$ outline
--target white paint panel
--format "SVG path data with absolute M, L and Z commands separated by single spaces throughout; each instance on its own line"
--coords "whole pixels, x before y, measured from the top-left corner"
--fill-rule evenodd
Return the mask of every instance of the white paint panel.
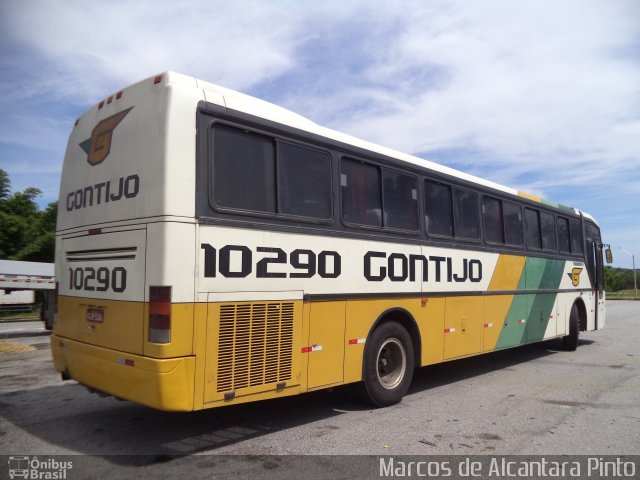
M 147 227 L 148 232 L 146 278 L 147 287 L 152 286 L 172 286 L 172 302 L 193 302 L 195 298 L 195 283 L 196 267 L 195 263 L 196 225 L 187 223 L 167 222 L 149 223 Z M 142 298 L 148 299 L 148 288 L 146 288 Z
M 498 258 L 498 254 L 374 241 L 338 238 L 334 237 L 273 232 L 200 225 L 199 230 L 198 291 L 222 293 L 250 291 L 263 292 L 302 291 L 306 294 L 320 295 L 385 293 L 470 292 L 482 291 L 487 289 Z M 295 278 L 309 271 L 301 265 L 315 264 L 310 278 Z M 333 259 L 339 259 L 340 273 L 334 277 Z M 325 258 L 326 268 L 322 271 L 320 257 Z
M 141 301 L 144 297 L 146 228 L 125 231 L 90 235 L 62 239 L 62 247 L 57 259 L 56 279 L 59 283 L 59 294 L 78 297 L 133 301 Z

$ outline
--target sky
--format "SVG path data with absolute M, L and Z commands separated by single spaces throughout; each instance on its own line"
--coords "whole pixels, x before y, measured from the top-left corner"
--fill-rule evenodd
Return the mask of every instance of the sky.
M 41 207 L 57 199 L 61 168 L 68 135 L 80 114 L 107 96 L 135 82 L 169 69 L 270 101 L 303 115 L 319 124 L 589 212 L 601 225 L 604 242 L 612 245 L 615 266 L 630 267 L 633 253 L 640 264 L 640 2 L 633 0 L 484 0 L 480 1 L 408 0 L 243 1 L 83 0 L 2 0 L 0 7 L 0 167 L 9 173 L 14 192 L 32 186 L 42 190 Z

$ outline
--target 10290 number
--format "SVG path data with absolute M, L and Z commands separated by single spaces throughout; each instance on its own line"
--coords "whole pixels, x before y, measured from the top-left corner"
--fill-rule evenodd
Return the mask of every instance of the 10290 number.
M 78 290 L 104 292 L 111 290 L 117 293 L 121 293 L 126 290 L 127 282 L 127 272 L 125 268 L 121 267 L 116 267 L 111 270 L 105 267 L 96 268 L 90 267 L 80 267 L 76 268 L 69 268 L 69 290 Z

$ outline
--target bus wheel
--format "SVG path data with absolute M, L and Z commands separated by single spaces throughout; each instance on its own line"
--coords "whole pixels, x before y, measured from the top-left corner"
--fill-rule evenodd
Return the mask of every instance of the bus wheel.
M 413 344 L 406 330 L 399 324 L 395 322 L 387 322 L 376 328 L 366 343 L 364 358 L 364 393 L 366 398 L 375 405 L 379 407 L 385 407 L 400 402 L 410 385 L 413 373 L 414 363 L 414 355 Z
M 579 312 L 577 304 L 574 303 L 571 310 L 569 322 L 569 335 L 562 337 L 562 345 L 564 350 L 571 351 L 575 351 L 578 345 L 579 329 Z

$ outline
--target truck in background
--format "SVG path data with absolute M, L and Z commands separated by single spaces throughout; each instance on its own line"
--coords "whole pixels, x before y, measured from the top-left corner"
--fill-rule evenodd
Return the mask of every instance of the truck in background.
M 35 307 L 35 292 L 39 290 L 43 293 L 42 297 L 41 318 L 45 323 L 46 329 L 52 329 L 55 311 L 55 300 L 56 284 L 54 276 L 54 263 L 31 262 L 7 260 L 0 260 L 0 311 L 26 311 L 31 312 Z

